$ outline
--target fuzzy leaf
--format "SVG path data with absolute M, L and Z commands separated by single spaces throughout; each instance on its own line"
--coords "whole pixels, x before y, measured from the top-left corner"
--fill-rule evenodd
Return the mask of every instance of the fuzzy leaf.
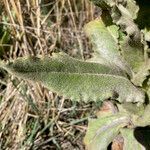
M 141 116 L 143 113 L 145 108 L 144 105 L 142 105 L 138 106 L 133 103 L 130 103 L 126 102 L 124 103 L 119 106 L 119 110 L 122 112 L 125 112 L 130 114 L 131 115 L 132 114 L 136 116 Z
M 118 135 L 119 131 L 122 127 L 126 126 L 129 121 L 129 117 L 125 115 L 121 114 L 116 114 L 118 115 L 113 115 L 105 117 L 101 117 L 97 119 L 93 119 L 89 120 L 88 130 L 87 131 L 86 135 L 84 139 L 84 141 L 86 145 L 89 150 L 107 150 L 108 145 L 111 143 L 114 138 Z
M 126 37 L 124 37 L 123 41 L 120 42 L 120 46 L 123 58 L 126 60 L 134 72 L 138 72 L 141 67 L 142 67 L 145 62 L 144 57 L 144 46 L 140 43 L 136 44 L 138 43 L 134 42 L 130 39 Z
M 123 150 L 133 150 L 133 148 L 136 150 L 147 150 L 143 147 L 145 146 L 143 146 L 135 139 L 134 134 L 134 130 L 132 129 L 121 129 L 121 133 L 124 139 L 124 145 Z
M 124 62 L 119 53 L 119 49 L 117 41 L 117 36 L 118 36 L 116 32 L 116 28 L 114 28 L 114 24 L 112 27 L 106 27 L 102 20 L 96 20 L 92 21 L 85 26 L 85 31 L 87 35 L 90 39 L 93 45 L 94 52 L 107 62 L 107 61 L 119 67 L 123 70 L 127 72 L 127 73 L 131 75 L 131 72 L 125 61 Z
M 139 30 L 137 25 L 134 23 L 134 19 L 138 18 L 137 17 L 137 14 L 139 10 L 138 4 L 137 6 L 135 0 L 125 0 L 124 2 L 117 4 L 111 9 L 111 15 L 114 23 L 115 23 L 120 26 L 123 30 L 127 32 L 128 35 L 132 36 L 134 40 L 140 40 L 140 30 Z
M 137 18 L 137 15 L 139 10 L 139 6 L 137 5 L 135 0 L 126 0 L 126 11 L 128 11 L 128 13 L 130 17 L 130 18 L 135 19 Z
M 144 111 L 144 112 L 141 117 L 138 118 L 135 123 L 137 126 L 144 126 L 142 127 L 150 125 L 150 114 L 149 116 L 150 108 L 150 104 L 148 105 L 147 105 Z
M 103 68 L 101 64 L 91 63 L 85 62 L 85 63 L 75 60 L 74 61 L 77 61 L 74 65 L 73 60 L 74 59 L 69 58 L 65 60 L 65 59 L 46 58 L 40 59 L 42 58 L 33 57 L 35 58 L 22 58 L 18 59 L 12 63 L 7 64 L 4 68 L 14 75 L 25 79 L 29 79 L 33 81 L 39 81 L 51 90 L 67 98 L 72 98 L 70 99 L 74 100 L 93 101 L 104 100 L 108 98 L 116 98 L 119 94 L 118 101 L 122 102 L 126 101 L 127 102 L 135 102 L 144 103 L 144 92 L 134 86 L 129 80 L 122 76 L 106 74 L 106 67 Z M 107 73 L 109 73 L 108 71 L 107 69 Z
M 150 74 L 150 60 L 149 60 L 145 63 L 143 63 L 143 66 L 141 66 L 139 71 L 134 75 L 132 81 L 135 85 L 140 86 L 142 87 L 143 83 L 147 78 Z
M 47 57 L 43 58 L 37 57 L 19 58 L 12 64 L 8 64 L 9 67 L 13 66 L 12 67 L 11 69 L 13 69 L 17 72 L 38 72 L 36 71 L 43 72 L 58 72 L 77 73 L 83 73 L 102 74 L 110 74 L 114 75 L 125 76 L 126 78 L 126 75 L 122 70 L 117 67 L 113 66 L 108 67 L 107 65 L 96 63 L 88 62 L 73 58 L 64 53 L 60 52 L 62 53 L 53 53 L 53 56 L 50 58 Z
M 107 27 L 107 31 L 108 30 L 115 41 L 117 44 L 118 42 L 119 34 L 118 29 L 119 31 L 119 27 L 115 25 L 111 25 Z
M 146 41 L 150 42 L 150 31 L 148 30 L 144 30 L 145 38 Z

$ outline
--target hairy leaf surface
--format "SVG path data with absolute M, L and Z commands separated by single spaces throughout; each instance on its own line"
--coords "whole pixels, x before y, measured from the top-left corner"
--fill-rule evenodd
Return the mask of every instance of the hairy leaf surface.
M 145 30 L 144 32 L 145 34 L 145 40 L 149 42 L 150 42 L 150 31 Z
M 132 81 L 135 85 L 140 86 L 142 87 L 143 83 L 147 78 L 150 74 L 150 60 L 146 61 L 148 62 L 143 63 L 143 64 L 140 68 L 140 69 L 133 77 Z
M 123 114 L 116 114 L 118 115 L 113 115 L 105 117 L 101 117 L 97 119 L 93 119 L 89 120 L 89 122 L 88 129 L 86 135 L 84 139 L 84 141 L 86 145 L 89 150 L 107 150 L 108 145 L 111 143 L 114 138 L 118 135 L 119 131 L 122 127 L 126 126 L 129 121 L 129 117 Z
M 139 117 L 135 123 L 137 126 L 146 126 L 150 125 L 150 114 L 149 116 L 150 108 L 150 104 L 148 104 L 145 109 L 144 112 L 141 117 Z
M 110 66 L 103 64 L 88 62 L 76 59 L 68 56 L 67 54 L 63 53 L 54 53 L 52 57 L 50 58 L 46 57 L 44 58 L 36 57 L 22 58 L 18 58 L 15 62 L 8 64 L 9 68 L 16 71 L 17 72 L 57 72 L 77 73 L 84 73 L 101 74 L 110 74 L 114 75 L 125 76 L 126 78 L 126 74 L 119 68 L 115 66 L 110 65 Z
M 6 64 L 5 68 L 13 74 L 19 77 L 35 81 L 39 81 L 43 83 L 47 87 L 51 90 L 58 93 L 58 94 L 63 95 L 67 98 L 71 98 L 73 100 L 96 101 L 100 100 L 104 100 L 108 98 L 114 98 L 121 102 L 127 101 L 128 102 L 140 102 L 140 103 L 144 102 L 144 92 L 137 88 L 126 78 L 121 76 L 115 75 L 106 74 L 106 68 L 101 66 L 100 64 L 96 64 L 95 69 L 94 68 L 95 63 L 87 63 L 83 66 L 78 62 L 77 64 L 73 64 L 73 59 L 70 61 L 71 58 L 67 59 L 66 58 L 62 59 L 57 59 L 57 56 L 56 59 L 46 58 L 41 59 L 39 58 L 29 58 L 25 59 L 21 58 L 12 63 Z M 67 64 L 67 61 L 69 61 L 71 65 Z M 110 73 L 108 69 L 107 73 Z M 91 64 L 91 68 L 89 67 Z
M 124 37 L 123 41 L 120 42 L 120 46 L 123 58 L 126 60 L 131 67 L 134 72 L 138 72 L 141 67 L 143 66 L 145 62 L 144 57 L 144 46 L 139 42 L 133 42 L 130 38 L 126 37 Z
M 119 50 L 119 48 L 117 40 L 117 36 L 118 36 L 116 32 L 116 28 L 114 26 L 110 27 L 107 28 L 103 22 L 102 20 L 95 20 L 93 21 L 92 21 L 85 26 L 85 31 L 87 35 L 90 39 L 93 45 L 95 54 L 99 55 L 101 57 L 106 61 L 110 62 L 119 67 L 123 70 L 127 72 L 130 76 L 131 75 L 131 71 L 127 64 L 126 63 L 120 55 Z

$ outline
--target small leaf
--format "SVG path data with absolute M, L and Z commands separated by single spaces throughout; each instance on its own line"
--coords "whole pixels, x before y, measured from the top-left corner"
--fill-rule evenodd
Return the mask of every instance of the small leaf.
M 139 70 L 133 77 L 132 82 L 135 84 L 133 85 L 141 86 L 142 88 L 143 83 L 147 78 L 150 74 L 150 61 L 146 62 L 148 63 L 143 63 L 143 64 L 139 69 Z
M 118 35 L 116 29 L 114 25 L 109 27 L 106 27 L 102 20 L 95 20 L 93 21 L 92 21 L 85 26 L 85 31 L 87 35 L 90 39 L 93 45 L 93 49 L 95 53 L 96 54 L 100 57 L 107 62 L 107 61 L 119 67 L 123 70 L 127 72 L 130 76 L 131 75 L 131 71 L 127 64 L 126 63 L 122 58 L 120 55 L 119 50 L 118 42 L 117 41 L 117 37 Z
M 138 43 L 133 42 L 130 38 L 126 37 L 123 37 L 125 38 L 121 41 L 120 42 L 120 46 L 123 58 L 127 61 L 130 66 L 135 73 L 139 71 L 140 67 L 142 67 L 143 66 L 145 62 L 144 57 L 144 46 L 139 42 L 140 43 L 136 42 Z
M 134 130 L 132 129 L 122 129 L 120 130 L 122 135 L 124 139 L 124 145 L 123 150 L 134 150 L 132 149 L 139 150 L 147 150 L 143 147 L 145 146 L 143 146 L 135 139 L 134 134 Z
M 150 42 L 150 31 L 145 31 L 145 40 L 149 42 Z
M 139 126 L 144 126 L 142 127 L 150 125 L 150 114 L 149 116 L 150 108 L 150 104 L 148 104 L 145 109 L 143 114 L 141 114 L 143 115 L 139 117 L 135 122 L 136 125 Z
M 123 13 L 128 14 L 128 15 L 130 18 L 135 19 L 137 18 L 137 15 L 139 10 L 139 6 L 137 5 L 135 0 L 126 0 L 126 6 L 125 7 L 126 9 L 124 11 L 127 11 Z M 123 10 L 122 11 L 123 11 Z
M 133 38 L 132 39 L 132 40 L 138 43 L 141 42 L 141 34 L 139 29 L 137 25 L 135 24 L 134 19 L 136 19 L 138 11 L 139 11 L 139 9 L 138 4 L 137 6 L 134 0 L 128 0 L 124 2 L 124 5 L 123 3 L 119 3 L 118 5 L 116 4 L 113 8 L 112 10 L 111 8 L 111 15 L 114 23 L 120 26 L 122 30 L 122 31 L 126 31 L 127 35 Z
M 82 62 L 69 58 L 65 60 L 65 58 L 45 58 L 41 59 L 36 57 L 30 58 L 20 58 L 15 61 L 4 66 L 4 68 L 14 75 L 15 75 L 24 79 L 29 79 L 33 81 L 38 81 L 42 83 L 51 90 L 67 98 L 71 98 L 72 100 L 95 101 L 102 101 L 109 98 L 114 98 L 121 102 L 136 102 L 143 103 L 145 98 L 144 92 L 137 88 L 126 78 L 121 76 L 115 75 L 105 74 L 112 72 L 100 64 L 86 62 Z
M 119 114 L 115 115 L 111 115 L 106 117 L 101 117 L 97 119 L 93 119 L 89 120 L 88 130 L 87 131 L 86 135 L 84 139 L 84 141 L 86 145 L 89 150 L 107 150 L 108 145 L 112 142 L 112 141 L 118 134 L 120 129 L 128 124 L 129 120 L 129 117 L 123 114 Z

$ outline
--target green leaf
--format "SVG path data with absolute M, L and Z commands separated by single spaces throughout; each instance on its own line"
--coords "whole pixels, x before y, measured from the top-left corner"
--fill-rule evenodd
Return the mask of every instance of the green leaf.
M 73 100 L 95 101 L 100 101 L 110 98 L 114 98 L 121 102 L 127 101 L 128 102 L 138 102 L 143 103 L 144 101 L 144 93 L 132 85 L 127 79 L 123 77 L 110 75 L 102 74 L 93 74 L 81 73 L 83 74 L 75 73 L 62 73 L 52 72 L 50 73 L 42 73 L 34 74 L 35 77 L 37 77 L 37 81 L 42 81 L 45 86 L 46 86 L 53 91 L 65 96 L 66 98 L 70 98 Z M 32 73 L 27 75 L 28 77 L 32 79 L 33 74 Z M 119 96 L 119 98 L 116 97 L 116 92 Z
M 139 6 L 137 5 L 135 0 L 125 0 L 121 1 L 117 0 L 118 1 L 112 0 L 91 0 L 95 3 L 94 4 L 102 8 L 102 10 L 106 10 L 105 9 L 109 10 L 109 12 L 112 18 L 114 23 L 120 26 L 123 30 L 127 32 L 128 35 L 133 35 L 135 39 L 138 39 L 139 41 L 140 36 L 140 32 L 137 25 L 134 22 L 134 20 L 135 18 L 136 20 L 139 9 Z
M 139 10 L 139 6 L 137 5 L 135 0 L 126 0 L 126 10 L 130 17 L 130 18 L 135 19 L 137 18 L 137 15 Z
M 118 29 L 119 31 L 119 27 L 115 25 L 109 25 L 111 26 L 107 26 L 107 29 L 115 41 L 117 44 L 118 42 L 119 34 Z
M 134 0 L 130 0 L 122 2 L 118 2 L 120 3 L 118 5 L 116 1 L 114 4 L 114 1 L 109 1 L 105 0 L 107 1 L 102 1 L 100 2 L 105 2 L 106 5 L 107 3 L 107 7 L 111 7 L 111 15 L 113 19 L 114 22 L 124 28 L 122 28 L 122 29 L 127 32 L 128 35 L 132 37 L 130 39 L 128 36 L 124 36 L 123 40 L 120 43 L 120 48 L 122 51 L 122 56 L 127 62 L 135 73 L 138 73 L 133 80 L 136 84 L 137 85 L 141 85 L 144 78 L 143 76 L 147 75 L 147 69 L 144 74 L 143 71 L 142 74 L 144 75 L 138 76 L 141 74 L 139 71 L 143 69 L 141 68 L 145 65 L 144 54 L 144 46 L 141 41 L 141 35 L 140 31 L 137 26 L 134 22 L 134 18 L 135 20 L 137 18 L 137 14 L 139 10 L 139 8 L 135 1 Z M 109 32 L 112 36 L 113 38 L 116 42 L 115 44 L 116 46 L 115 51 L 119 53 L 118 48 L 119 50 L 118 46 L 119 44 L 117 43 L 118 37 L 117 30 L 113 33 L 117 33 L 112 35 L 111 32 L 112 34 L 113 29 L 109 30 L 109 27 L 105 27 Z M 96 45 L 96 42 L 101 44 L 97 44 L 98 45 L 97 47 L 95 46 L 95 51 L 96 53 L 99 49 L 100 46 L 103 50 L 101 43 L 102 39 L 98 38 L 95 35 L 95 39 L 93 39 L 92 42 Z M 92 30 L 89 30 L 89 36 L 90 34 L 92 39 L 94 36 L 91 34 L 93 33 Z M 98 60 L 98 58 L 96 57 L 92 59 L 94 60 Z M 110 40 L 106 40 L 110 43 L 112 43 L 112 41 Z M 106 45 L 110 45 L 109 46 L 112 44 L 105 44 L 106 47 L 108 50 L 108 48 Z M 145 38 L 148 39 L 148 37 L 150 36 L 146 35 Z M 98 5 L 99 1 L 98 0 L 96 1 L 95 1 Z M 120 67 L 124 70 L 125 70 L 124 67 Z M 137 78 L 140 78 L 140 81 L 137 80 Z M 95 33 L 98 33 L 98 31 L 95 31 Z M 118 63 L 119 65 L 119 62 L 118 61 L 115 65 Z M 113 48 L 111 47 L 110 49 L 112 50 Z M 97 41 L 95 40 L 97 38 L 98 39 Z M 101 28 L 100 26 L 99 24 L 99 28 Z M 111 52 L 110 55 L 111 56 L 112 56 Z M 129 73 L 129 69 L 125 69 L 128 70 Z M 121 60 L 123 61 L 122 57 Z M 110 57 L 109 60 L 111 60 Z M 97 29 L 92 29 L 95 30 Z M 100 34 L 103 35 L 105 34 Z M 99 39 L 99 42 L 97 42 L 98 41 Z
M 137 14 L 139 10 L 139 9 L 138 5 L 137 5 L 135 0 L 126 0 L 122 1 L 116 0 L 91 0 L 94 4 L 102 8 L 102 9 L 106 9 L 110 10 L 109 9 L 114 7 L 116 6 L 120 6 L 120 5 L 124 6 L 124 7 L 122 11 L 125 11 L 123 12 L 129 16 L 129 17 L 134 19 L 137 18 Z
M 150 74 L 150 60 L 144 63 L 143 64 L 139 69 L 139 70 L 133 77 L 132 82 L 135 84 L 133 85 L 141 86 L 142 88 L 143 83 L 147 78 Z
M 139 126 L 144 126 L 142 127 L 146 126 L 149 126 L 150 124 L 150 114 L 149 116 L 150 108 L 150 104 L 148 104 L 145 109 L 143 114 L 141 114 L 143 115 L 139 117 L 135 122 L 136 125 Z
M 145 39 L 146 41 L 150 42 L 150 31 L 146 31 L 148 32 L 145 31 Z
M 114 98 L 121 102 L 136 102 L 143 103 L 145 98 L 144 92 L 137 88 L 126 78 L 118 75 L 114 75 L 106 74 L 111 72 L 111 70 L 105 70 L 106 68 L 100 64 L 85 62 L 80 61 L 69 58 L 62 58 L 56 59 L 59 57 L 53 58 L 42 58 L 32 57 L 30 58 L 20 58 L 15 61 L 4 66 L 4 68 L 14 75 L 25 79 L 29 79 L 33 81 L 39 81 L 42 83 L 52 91 L 56 92 L 61 95 L 67 98 L 71 98 L 72 100 L 95 101 L 100 101 L 104 100 L 108 98 Z M 117 98 L 118 94 L 120 96 Z
M 117 31 L 117 27 L 113 26 L 106 27 L 102 20 L 95 20 L 93 21 L 92 21 L 85 26 L 85 31 L 86 33 L 93 45 L 94 52 L 106 62 L 108 62 L 115 65 L 119 67 L 123 70 L 125 71 L 130 75 L 131 75 L 131 71 L 127 64 L 126 63 L 122 58 L 120 55 L 119 50 L 119 48 L 117 40 L 118 35 Z
M 135 73 L 139 71 L 139 69 L 143 66 L 145 62 L 144 57 L 144 46 L 140 43 L 136 42 L 138 43 L 132 41 L 130 38 L 126 37 L 123 37 L 125 38 L 121 41 L 120 42 L 120 46 L 123 58 L 127 61 L 130 66 Z
M 126 102 L 124 103 L 120 105 L 119 104 L 119 109 L 121 112 L 126 111 L 124 112 L 131 114 L 129 115 L 133 114 L 135 116 L 141 116 L 143 113 L 145 108 L 144 105 L 142 105 L 138 106 L 133 103 L 130 103 Z
M 127 0 L 123 2 L 118 4 L 116 2 L 116 4 L 113 8 L 112 10 L 111 8 L 111 15 L 114 23 L 115 23 L 121 27 L 124 31 L 126 31 L 128 35 L 133 35 L 135 40 L 140 38 L 140 32 L 137 25 L 134 23 L 134 19 L 138 18 L 137 17 L 137 16 L 139 9 L 138 4 L 137 6 L 134 0 Z
M 116 115 L 112 115 L 105 117 L 101 117 L 97 119 L 93 119 L 89 120 L 88 130 L 87 131 L 86 135 L 84 139 L 84 141 L 86 145 L 89 150 L 107 150 L 108 145 L 110 144 L 115 137 L 119 134 L 119 130 L 123 127 L 127 125 L 129 121 L 129 117 L 123 114 L 118 114 Z
M 123 150 L 133 150 L 133 148 L 136 150 L 145 150 L 144 146 L 143 146 L 135 139 L 134 134 L 134 130 L 132 129 L 121 129 L 121 133 L 124 139 L 124 145 Z
M 29 72 L 29 73 L 34 71 L 35 72 L 58 72 L 77 73 L 83 73 L 102 74 L 109 74 L 122 76 L 127 77 L 125 73 L 120 69 L 112 65 L 108 66 L 104 64 L 103 64 L 88 62 L 73 58 L 64 53 L 60 52 L 62 53 L 53 53 L 53 56 L 50 58 L 47 57 L 43 58 L 37 57 L 19 58 L 12 63 L 8 64 L 8 67 L 11 69 L 16 71 L 17 72 Z

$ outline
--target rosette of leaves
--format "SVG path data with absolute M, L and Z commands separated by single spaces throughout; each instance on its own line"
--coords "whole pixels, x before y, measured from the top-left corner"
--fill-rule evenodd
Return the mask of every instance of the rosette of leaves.
M 90 40 L 93 45 L 93 57 L 86 61 L 75 59 L 63 53 L 54 53 L 51 58 L 38 56 L 19 58 L 11 62 L 4 64 L 6 63 L 1 62 L 1 66 L 13 75 L 28 80 L 40 82 L 52 91 L 72 100 L 77 101 L 81 100 L 86 102 L 93 101 L 104 103 L 105 100 L 111 100 L 117 111 L 111 111 L 108 113 L 100 113 L 96 119 L 89 119 L 89 126 L 84 141 L 88 149 L 93 150 L 103 150 L 107 149 L 110 143 L 120 134 L 124 140 L 123 150 L 131 150 L 133 149 L 132 145 L 140 150 L 145 149 L 143 145 L 137 141 L 134 135 L 135 128 L 138 126 L 145 126 L 150 125 L 150 117 L 148 112 L 150 111 L 149 99 L 150 87 L 149 88 L 150 62 L 148 51 L 149 47 L 147 43 L 149 38 L 149 32 L 145 28 L 142 32 L 134 22 L 134 19 L 136 19 L 139 8 L 133 0 L 125 1 L 127 0 L 121 1 L 94 0 L 95 4 L 102 7 L 102 9 L 110 12 L 113 22 L 108 24 L 103 15 L 102 19 L 99 19 L 92 21 L 85 26 L 85 31 Z M 133 8 L 135 12 L 132 12 Z

